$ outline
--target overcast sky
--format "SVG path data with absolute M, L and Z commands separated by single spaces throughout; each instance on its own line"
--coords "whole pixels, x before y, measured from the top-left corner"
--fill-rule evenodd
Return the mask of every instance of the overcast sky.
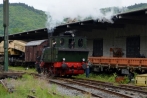
M 102 5 L 104 5 L 101 7 L 105 7 L 106 5 L 106 7 L 111 6 L 127 6 L 132 5 L 136 3 L 147 3 L 147 0 L 86 0 L 84 1 L 96 2 L 99 6 Z M 47 11 L 49 7 L 47 6 L 50 6 L 50 3 L 51 5 L 53 1 L 54 3 L 60 1 L 65 2 L 63 1 L 68 1 L 66 0 L 9 0 L 10 3 L 19 3 L 19 2 L 27 4 L 34 7 L 34 8 L 42 10 Z M 79 4 L 78 2 L 78 5 L 83 3 L 83 0 L 78 0 Z M 74 0 L 68 0 L 69 2 L 67 3 L 71 3 L 71 1 L 76 1 Z M 3 2 L 3 0 L 0 0 L 1 5 Z M 75 6 L 77 6 L 76 4 Z

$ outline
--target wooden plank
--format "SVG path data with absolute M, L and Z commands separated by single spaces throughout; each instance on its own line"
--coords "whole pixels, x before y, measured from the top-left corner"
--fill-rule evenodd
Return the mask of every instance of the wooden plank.
M 1 73 L 0 74 L 0 78 L 15 77 L 19 77 L 23 75 L 24 74 L 26 73 L 24 72 L 3 72 Z

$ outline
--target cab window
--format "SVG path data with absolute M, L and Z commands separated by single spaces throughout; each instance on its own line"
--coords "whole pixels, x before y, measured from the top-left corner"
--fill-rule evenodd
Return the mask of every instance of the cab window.
M 61 38 L 60 41 L 60 45 L 63 46 L 64 44 L 64 38 Z
M 73 39 L 69 39 L 69 48 L 74 48 L 75 46 L 75 40 Z
M 78 42 L 78 46 L 81 47 L 83 46 L 83 39 L 79 39 Z

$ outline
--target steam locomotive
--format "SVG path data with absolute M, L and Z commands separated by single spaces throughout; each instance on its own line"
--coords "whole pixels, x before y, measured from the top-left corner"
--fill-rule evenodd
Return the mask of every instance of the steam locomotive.
M 61 76 L 70 76 L 74 75 L 83 74 L 85 69 L 87 65 L 87 62 L 89 50 L 87 48 L 87 41 L 86 37 L 83 37 L 75 36 L 74 32 L 70 31 L 67 31 L 65 32 L 59 36 L 50 36 L 48 42 L 49 40 L 49 47 L 45 47 L 42 52 L 41 56 L 37 58 L 36 64 L 39 74 L 42 70 L 48 77 Z

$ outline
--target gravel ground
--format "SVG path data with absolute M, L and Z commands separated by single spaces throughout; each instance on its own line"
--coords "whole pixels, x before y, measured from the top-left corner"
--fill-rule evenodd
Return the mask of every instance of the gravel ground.
M 97 86 L 95 85 L 94 86 L 102 88 L 102 89 L 106 89 L 107 90 L 115 92 L 122 94 L 132 97 L 132 98 L 147 98 L 147 94 L 141 94 L 133 91 L 127 91 L 123 89 L 111 88 L 111 87 L 104 87 L 104 86 L 99 86 L 97 85 Z M 90 84 L 89 84 L 90 85 Z M 92 86 L 93 86 L 93 85 Z
M 66 88 L 58 85 L 57 87 L 57 91 L 64 95 L 70 96 L 70 98 L 75 98 L 72 96 L 76 96 L 80 98 L 85 98 L 86 95 L 82 94 L 80 91 L 69 89 Z
M 99 87 L 100 87 L 107 90 L 120 93 L 121 94 L 122 94 L 135 98 L 147 98 L 147 95 L 134 92 L 135 91 L 128 91 L 121 89 L 113 88 L 100 86 L 96 86 Z
M 147 98 L 147 95 L 134 92 L 135 91 L 127 91 L 120 89 L 106 88 L 104 89 L 109 89 L 111 91 L 119 92 L 120 94 L 124 94 L 131 97 L 136 98 Z

